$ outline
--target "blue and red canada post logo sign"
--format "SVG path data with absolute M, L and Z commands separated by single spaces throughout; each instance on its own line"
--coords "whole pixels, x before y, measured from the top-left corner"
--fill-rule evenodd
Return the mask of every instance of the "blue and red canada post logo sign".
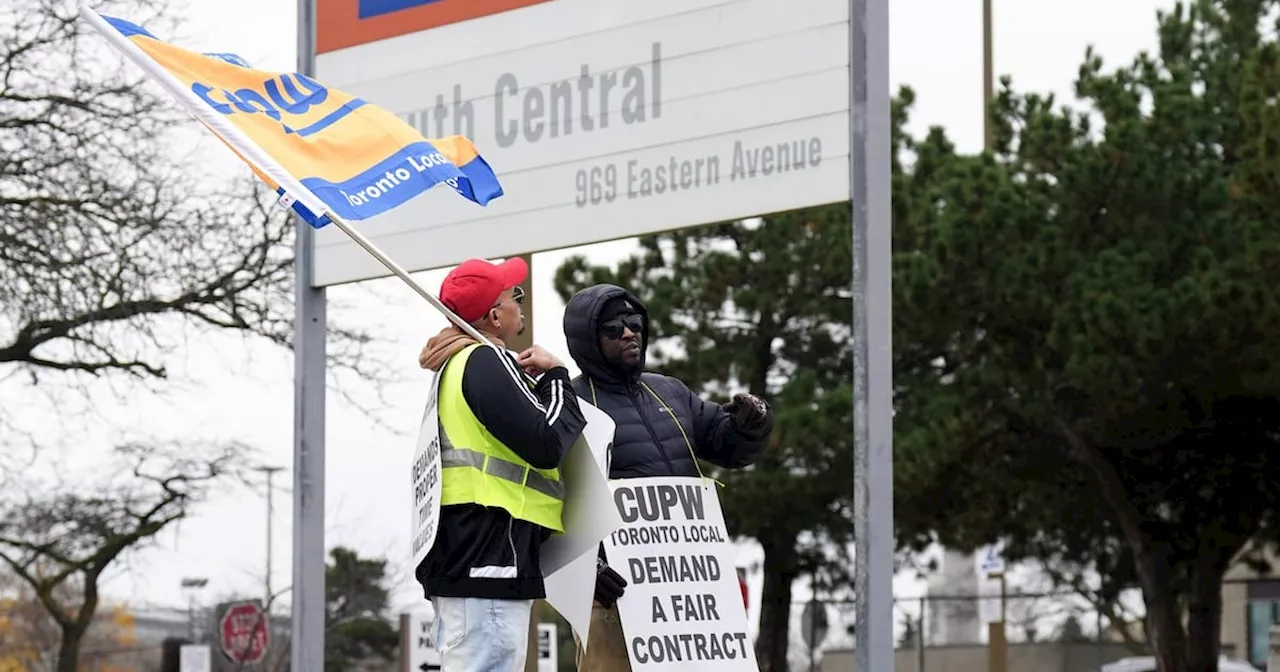
M 317 53 L 323 53 L 526 7 L 551 0 L 317 0 Z

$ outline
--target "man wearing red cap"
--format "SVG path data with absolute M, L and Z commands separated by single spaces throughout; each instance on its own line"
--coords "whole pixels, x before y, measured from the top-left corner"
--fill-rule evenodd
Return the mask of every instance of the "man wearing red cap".
M 420 366 L 438 373 L 441 467 L 441 506 L 435 543 L 414 574 L 436 609 L 435 639 L 444 672 L 516 672 L 524 668 L 533 600 L 546 597 L 540 566 L 540 546 L 553 532 L 563 532 L 562 516 L 564 493 L 558 466 L 586 424 L 564 363 L 537 345 L 513 357 L 504 344 L 524 331 L 521 284 L 529 274 L 526 262 L 516 257 L 497 265 L 476 258 L 462 263 L 445 278 L 439 294 L 442 303 L 496 346 L 487 347 L 452 325 L 430 339 L 420 355 Z

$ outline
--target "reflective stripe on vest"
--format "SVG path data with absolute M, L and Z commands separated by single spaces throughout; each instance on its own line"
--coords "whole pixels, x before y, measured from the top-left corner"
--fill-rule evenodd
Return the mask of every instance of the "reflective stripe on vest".
M 454 448 L 448 438 L 444 435 L 441 447 L 442 468 L 459 467 L 470 467 L 480 470 L 486 474 L 525 486 L 555 499 L 563 501 L 565 494 L 565 489 L 562 483 L 548 479 L 530 467 L 525 466 L 473 450 Z
M 504 509 L 514 518 L 527 521 L 558 532 L 563 532 L 562 516 L 565 493 L 558 469 L 536 469 L 490 433 L 475 416 L 462 393 L 462 380 L 466 362 L 476 348 L 489 346 L 474 344 L 453 355 L 443 368 L 439 392 L 439 412 L 442 474 L 441 485 L 441 505 L 476 504 Z M 513 381 L 517 379 L 513 364 Z

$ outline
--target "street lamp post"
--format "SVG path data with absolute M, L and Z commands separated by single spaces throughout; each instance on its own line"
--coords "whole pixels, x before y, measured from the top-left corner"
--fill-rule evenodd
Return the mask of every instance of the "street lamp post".
M 267 508 L 266 531 L 266 562 L 265 585 L 264 609 L 269 615 L 272 601 L 272 588 L 271 584 L 272 572 L 272 557 L 273 489 L 273 475 L 277 472 L 282 471 L 283 467 L 271 466 L 262 466 L 257 469 L 266 473 L 267 491 L 266 496 Z
M 198 577 L 183 577 L 179 586 L 187 592 L 188 598 L 188 607 L 189 629 L 190 638 L 192 642 L 197 642 L 197 635 L 195 609 L 196 592 L 206 586 L 208 582 L 208 578 Z

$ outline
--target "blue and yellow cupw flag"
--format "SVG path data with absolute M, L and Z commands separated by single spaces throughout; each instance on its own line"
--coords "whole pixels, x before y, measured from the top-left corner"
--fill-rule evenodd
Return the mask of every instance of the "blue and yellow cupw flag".
M 304 219 L 317 228 L 330 222 L 329 213 L 346 220 L 362 220 L 381 214 L 443 182 L 466 198 L 483 206 L 503 193 L 497 178 L 469 140 L 459 135 L 431 140 L 388 111 L 297 73 L 279 73 L 256 70 L 234 54 L 198 54 L 161 41 L 142 27 L 122 19 L 102 16 L 82 5 L 81 14 L 118 49 L 169 91 L 183 106 L 233 150 Z

